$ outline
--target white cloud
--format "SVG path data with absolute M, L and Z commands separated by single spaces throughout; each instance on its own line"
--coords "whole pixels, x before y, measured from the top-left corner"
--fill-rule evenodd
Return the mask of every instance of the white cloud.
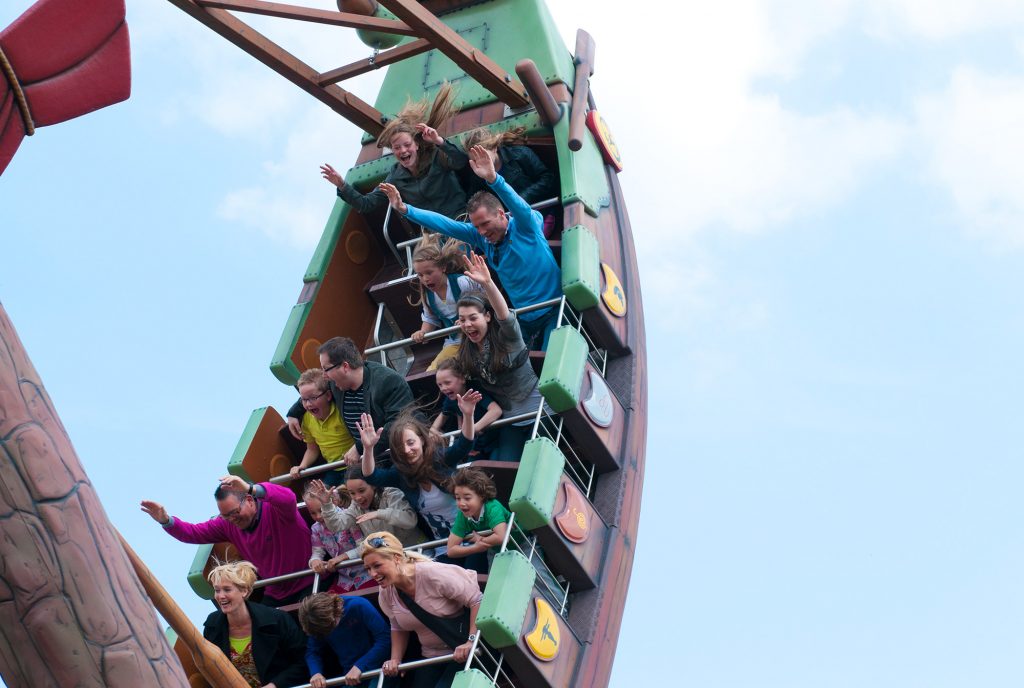
M 259 230 L 271 238 L 299 247 L 312 247 L 319 240 L 334 200 L 334 188 L 319 177 L 319 164 L 332 161 L 345 168 L 344 162 L 355 158 L 358 148 L 358 137 L 353 134 L 353 126 L 323 106 L 312 105 L 290 125 L 280 158 L 264 162 L 261 172 L 254 174 L 251 185 L 230 190 L 219 205 L 218 212 L 220 216 Z
M 925 144 L 930 177 L 949 190 L 961 219 L 971 231 L 1005 246 L 1023 246 L 1024 239 L 1024 151 L 1024 76 L 992 76 L 965 66 L 955 70 L 945 91 L 918 100 L 919 130 Z
M 867 7 L 867 22 L 872 33 L 898 39 L 901 35 L 910 34 L 933 40 L 939 40 L 990 29 L 1006 28 L 1024 21 L 1024 5 L 1018 0 L 973 0 L 967 3 L 960 0 L 873 0 Z

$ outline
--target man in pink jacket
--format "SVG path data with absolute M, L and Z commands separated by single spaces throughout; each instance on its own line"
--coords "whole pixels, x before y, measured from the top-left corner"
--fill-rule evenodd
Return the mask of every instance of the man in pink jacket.
M 237 476 L 225 476 L 214 494 L 220 516 L 196 525 L 171 516 L 161 504 L 146 500 L 141 502 L 142 510 L 163 526 L 166 532 L 179 541 L 194 544 L 229 542 L 234 545 L 242 558 L 254 564 L 261 578 L 270 578 L 307 569 L 310 551 L 310 529 L 298 511 L 295 496 L 290 489 L 270 483 L 249 484 Z M 280 606 L 299 601 L 311 592 L 312 576 L 305 576 L 266 586 L 263 603 L 272 606 Z

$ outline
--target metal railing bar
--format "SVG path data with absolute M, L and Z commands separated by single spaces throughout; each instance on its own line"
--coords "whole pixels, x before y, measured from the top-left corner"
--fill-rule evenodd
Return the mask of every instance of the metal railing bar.
M 400 664 L 397 670 L 412 670 L 423 667 L 454 661 L 454 653 L 446 655 L 425 659 L 416 660 Z M 383 677 L 382 670 L 377 669 L 361 673 L 361 680 Z M 325 686 L 337 686 L 346 685 L 344 676 L 334 678 L 330 679 L 325 682 Z M 307 683 L 295 688 L 312 688 L 311 684 Z
M 409 346 L 415 343 L 410 337 L 386 344 L 380 345 L 375 333 L 374 341 L 375 346 L 364 351 L 364 355 L 367 356 L 387 350 Z M 564 301 L 564 297 L 558 297 L 517 309 L 510 309 L 517 314 L 554 306 L 560 302 Z M 442 336 L 446 336 L 459 330 L 458 326 L 451 327 L 433 331 L 425 335 L 424 340 L 436 339 Z M 383 308 L 383 304 L 381 304 L 381 313 Z

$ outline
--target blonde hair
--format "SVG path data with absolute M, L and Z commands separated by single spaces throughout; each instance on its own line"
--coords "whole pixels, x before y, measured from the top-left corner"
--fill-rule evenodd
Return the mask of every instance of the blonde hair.
M 393 533 L 385 531 L 368 534 L 362 543 L 363 551 L 361 556 L 364 561 L 368 554 L 377 554 L 384 557 L 400 556 L 403 563 L 416 563 L 424 561 L 432 561 L 427 557 L 417 552 L 403 550 L 402 544 Z
M 303 372 L 296 383 L 296 387 L 300 387 L 304 385 L 311 384 L 315 386 L 321 392 L 328 390 L 329 386 L 326 376 L 321 368 L 310 368 Z
M 468 249 L 467 245 L 452 238 L 443 239 L 440 235 L 425 236 L 417 245 L 412 258 L 412 263 L 425 262 L 434 264 L 446 275 L 462 273 L 464 268 L 463 256 L 465 256 Z M 416 297 L 408 297 L 407 299 L 411 306 L 421 306 L 425 300 L 425 296 L 422 285 L 417 276 L 411 283 L 413 287 L 418 293 Z
M 217 586 L 219 581 L 225 581 L 234 585 L 242 591 L 246 597 L 250 594 L 257 579 L 257 569 L 253 564 L 247 561 L 236 561 L 219 565 L 210 571 L 207 578 L 211 585 Z
M 456 113 L 454 89 L 447 81 L 442 84 L 432 103 L 425 98 L 414 102 L 410 97 L 395 118 L 388 121 L 377 139 L 377 147 L 382 148 L 391 148 L 392 139 L 398 134 L 403 133 L 409 134 L 418 145 L 417 176 L 428 167 L 436 149 L 434 145 L 423 140 L 416 128 L 417 123 L 426 123 L 429 127 L 440 130 Z
M 463 137 L 463 146 L 466 151 L 477 145 L 489 150 L 495 150 L 506 145 L 526 145 L 525 127 L 517 127 L 507 131 L 495 133 L 484 127 L 468 131 Z

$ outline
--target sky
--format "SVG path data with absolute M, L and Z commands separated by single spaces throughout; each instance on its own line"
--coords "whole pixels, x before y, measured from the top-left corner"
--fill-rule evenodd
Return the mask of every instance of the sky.
M 1024 552 L 1021 532 L 1024 426 L 1020 419 L 1024 320 L 1024 4 L 1010 0 L 815 0 L 658 3 L 660 15 L 574 0 L 549 0 L 550 8 L 570 48 L 580 26 L 597 41 L 593 92 L 625 158 L 621 178 L 637 243 L 648 337 L 650 414 L 644 501 L 632 579 L 611 685 L 653 681 L 713 688 L 1020 686 L 1024 680 Z M 350 165 L 357 151 L 357 129 L 166 3 L 128 0 L 134 88 L 130 101 L 38 133 L 25 141 L 0 181 L 0 295 L 113 522 L 197 623 L 211 610 L 191 594 L 184 579 L 195 548 L 169 540 L 137 505 L 151 498 L 191 521 L 214 513 L 211 495 L 252 409 L 269 404 L 283 411 L 295 396 L 268 372 L 268 364 L 335 196 L 316 171 L 321 162 Z M 345 29 L 285 27 L 267 31 L 322 70 L 365 56 L 367 50 Z M 380 75 L 354 81 L 350 89 L 372 102 Z M 0 4 L 0 26 L 6 26 L 28 2 Z

